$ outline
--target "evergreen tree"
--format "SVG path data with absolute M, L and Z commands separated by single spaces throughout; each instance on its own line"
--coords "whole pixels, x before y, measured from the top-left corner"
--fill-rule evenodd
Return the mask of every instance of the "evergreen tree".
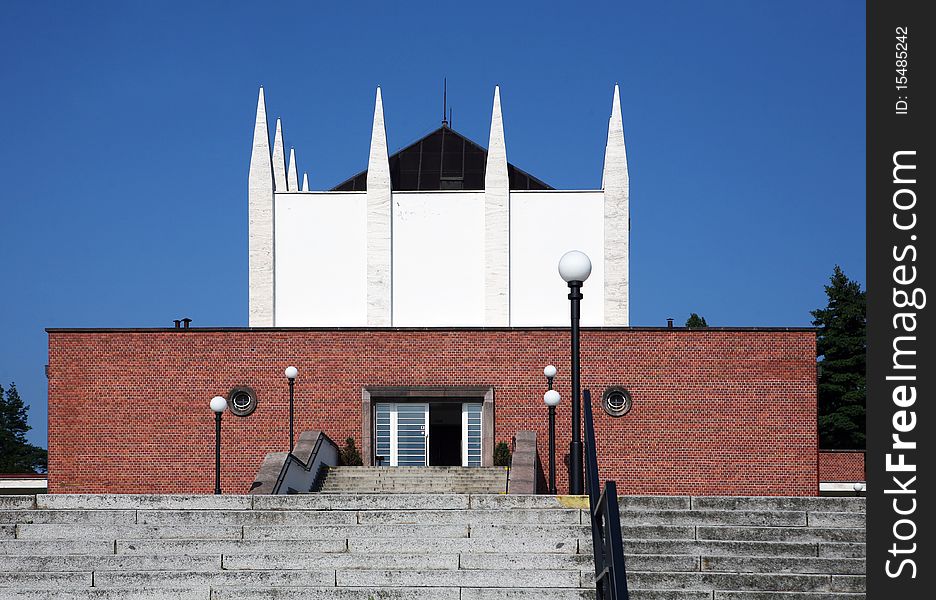
M 25 438 L 26 432 L 31 428 L 27 422 L 28 406 L 24 405 L 13 382 L 10 386 L 6 391 L 0 385 L 0 473 L 26 473 L 45 472 L 47 464 L 47 451 L 27 442 Z
M 865 445 L 865 404 L 866 390 L 865 367 L 866 337 L 866 296 L 859 283 L 849 280 L 837 264 L 825 290 L 828 297 L 828 307 L 811 311 L 813 325 L 819 328 L 817 340 L 818 374 L 817 380 L 818 426 L 820 447 L 826 449 L 863 449 Z
M 707 323 L 704 317 L 700 317 L 697 313 L 692 313 L 685 323 L 685 327 L 692 328 L 704 328 L 708 327 Z

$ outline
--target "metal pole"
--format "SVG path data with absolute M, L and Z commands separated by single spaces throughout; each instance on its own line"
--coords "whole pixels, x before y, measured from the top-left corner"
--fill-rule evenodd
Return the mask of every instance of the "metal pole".
M 580 366 L 579 324 L 580 320 L 580 302 L 583 297 L 581 291 L 582 281 L 571 281 L 568 283 L 570 290 L 568 297 L 571 302 L 571 353 L 572 371 L 571 375 L 572 383 L 572 436 L 570 444 L 569 472 L 569 495 L 580 495 L 584 493 L 583 470 L 583 446 L 581 436 Z
M 555 481 L 555 417 L 556 411 L 554 406 L 548 406 L 549 422 L 548 442 L 549 478 L 548 488 L 550 493 L 555 495 L 557 493 Z M 547 377 L 547 390 L 553 390 L 553 377 Z
M 548 409 L 549 415 L 549 489 L 551 494 L 555 495 L 557 492 L 555 480 L 555 472 L 556 468 L 555 459 L 555 430 L 556 408 L 551 406 Z
M 288 379 L 289 389 L 289 452 L 292 453 L 294 446 L 294 379 Z
M 215 454 L 215 494 L 218 495 L 222 494 L 221 487 L 220 477 L 221 445 L 221 431 L 222 413 L 215 413 L 215 431 L 216 435 Z

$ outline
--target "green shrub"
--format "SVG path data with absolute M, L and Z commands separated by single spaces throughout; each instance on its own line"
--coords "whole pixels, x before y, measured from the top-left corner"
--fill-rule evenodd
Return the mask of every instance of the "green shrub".
M 363 465 L 362 457 L 356 447 L 354 438 L 348 437 L 346 440 L 344 448 L 341 451 L 341 461 L 343 465 L 350 466 L 359 466 Z
M 511 452 L 507 443 L 505 442 L 498 442 L 495 447 L 493 457 L 493 462 L 495 466 L 509 466 L 511 458 Z

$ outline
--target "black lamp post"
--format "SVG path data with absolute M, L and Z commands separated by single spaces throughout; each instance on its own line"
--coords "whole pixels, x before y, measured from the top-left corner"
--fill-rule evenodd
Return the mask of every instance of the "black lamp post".
M 544 370 L 544 374 L 547 379 L 548 389 L 544 396 L 544 403 L 548 406 L 549 422 L 548 442 L 549 464 L 549 491 L 552 495 L 557 493 L 555 479 L 555 425 L 556 407 L 560 401 L 560 396 L 558 392 L 553 389 L 553 380 L 557 371 L 553 365 L 548 365 Z
M 580 345 L 579 341 L 580 305 L 582 298 L 581 287 L 592 271 L 590 259 L 582 252 L 574 250 L 564 254 L 559 261 L 559 272 L 570 288 L 569 298 L 571 302 L 571 365 L 572 401 L 572 438 L 570 444 L 569 473 L 569 494 L 574 495 L 584 494 L 583 446 L 581 435 L 580 363 Z
M 298 371 L 296 367 L 290 366 L 286 368 L 284 373 L 288 381 L 289 391 L 289 452 L 292 453 L 294 446 L 294 386 Z
M 220 471 L 221 451 L 221 431 L 222 415 L 227 407 L 227 400 L 220 396 L 216 396 L 210 400 L 210 408 L 215 414 L 215 495 L 221 495 Z

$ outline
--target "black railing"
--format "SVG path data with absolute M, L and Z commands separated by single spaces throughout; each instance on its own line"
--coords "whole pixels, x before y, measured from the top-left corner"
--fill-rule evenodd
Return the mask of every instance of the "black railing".
M 629 600 L 628 591 L 616 483 L 606 480 L 604 490 L 599 493 L 600 488 L 590 390 L 586 389 L 583 393 L 583 402 L 585 437 L 585 459 L 586 483 L 589 495 L 595 569 L 595 580 L 598 600 Z

